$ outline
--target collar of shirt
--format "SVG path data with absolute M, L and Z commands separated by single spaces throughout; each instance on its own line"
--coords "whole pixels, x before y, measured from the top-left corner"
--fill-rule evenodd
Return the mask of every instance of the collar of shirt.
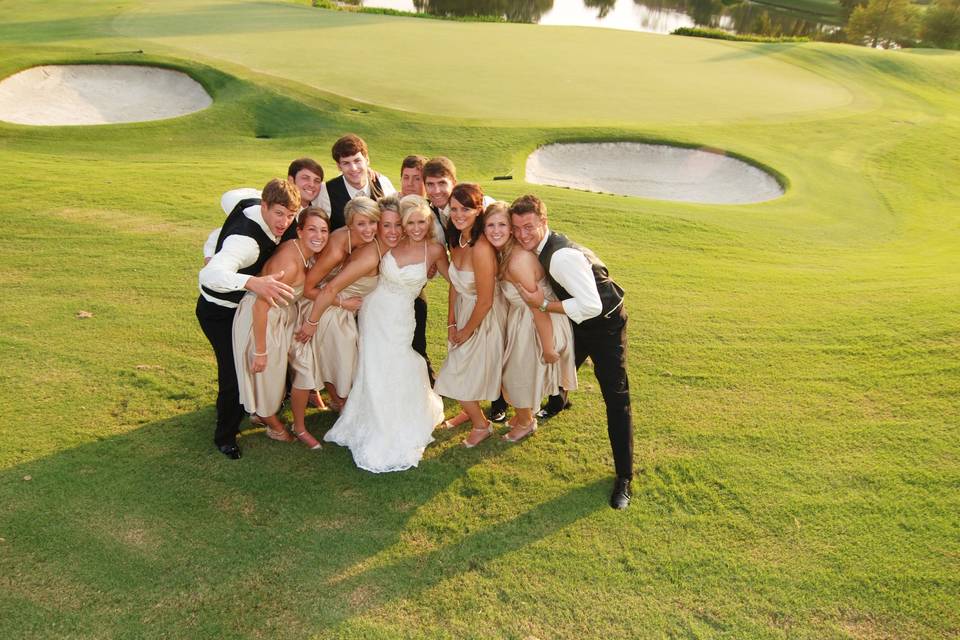
M 551 233 L 549 227 L 547 227 L 544 234 L 543 238 L 536 248 L 535 253 L 539 256 L 545 246 L 545 244 Z
M 244 209 L 244 215 L 249 219 L 257 223 L 270 239 L 276 243 L 280 243 L 280 237 L 275 236 L 273 232 L 263 219 L 260 205 L 254 205 Z
M 344 176 L 344 182 L 347 192 L 351 199 L 360 196 L 370 197 L 370 183 L 369 178 L 363 187 L 359 189 L 354 188 Z

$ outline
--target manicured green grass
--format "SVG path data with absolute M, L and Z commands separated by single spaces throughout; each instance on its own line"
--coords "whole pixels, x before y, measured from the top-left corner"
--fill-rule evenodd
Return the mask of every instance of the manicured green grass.
M 269 3 L 204 4 L 187 14 L 169 2 L 18 2 L 6 2 L 0 34 L 0 75 L 49 61 L 159 62 L 188 70 L 212 91 L 216 103 L 206 111 L 170 121 L 105 127 L 39 128 L 0 124 L 3 313 L 0 320 L 0 638 L 714 638 L 951 638 L 960 633 L 960 446 L 960 343 L 957 170 L 960 165 L 960 55 L 880 52 L 844 46 L 743 44 L 504 25 L 471 25 L 342 14 Z M 504 200 L 533 189 L 548 202 L 552 224 L 596 250 L 628 292 L 637 467 L 634 504 L 621 514 L 605 507 L 611 470 L 601 399 L 588 366 L 573 408 L 518 447 L 491 442 L 469 452 L 458 445 L 463 434 L 441 433 L 418 470 L 378 477 L 354 469 L 348 452 L 331 445 L 318 454 L 246 433 L 243 461 L 231 464 L 211 448 L 215 382 L 213 357 L 193 318 L 200 243 L 220 220 L 218 197 L 225 188 L 263 183 L 303 152 L 330 166 L 328 146 L 346 130 L 369 140 L 375 166 L 393 175 L 407 152 L 450 155 L 462 174 Z M 783 198 L 762 204 L 723 207 L 661 202 L 527 186 L 522 179 L 525 154 L 546 141 L 608 138 L 675 141 L 725 148 L 778 169 L 791 185 Z M 485 41 L 507 46 L 517 32 L 547 61 L 571 55 L 571 42 L 591 41 L 578 68 L 522 58 L 493 74 L 472 47 L 447 48 L 433 77 L 417 64 L 403 84 L 403 43 Z M 521 97 L 570 96 L 589 62 L 603 69 L 594 112 L 544 99 L 542 125 Z M 429 285 L 431 354 L 441 361 L 444 285 Z M 343 48 L 355 34 L 364 34 L 356 94 L 343 86 Z M 754 88 L 719 94 L 714 70 Z M 487 87 L 494 91 L 460 122 L 456 109 Z M 307 424 L 319 435 L 333 422 L 330 415 L 312 414 Z M 290 48 L 301 44 L 309 59 L 299 75 Z M 380 88 L 366 72 L 379 64 L 391 71 Z M 643 91 L 613 80 L 643 72 Z M 646 56 L 641 72 L 626 51 Z M 94 55 L 138 48 L 146 54 Z M 412 111 L 390 110 L 403 97 Z M 780 77 L 767 94 L 763 78 Z
M 330 11 L 295 5 L 175 1 L 148 4 L 117 19 L 113 25 L 121 34 L 143 38 L 186 55 L 228 62 L 372 104 L 454 118 L 499 118 L 531 124 L 667 123 L 773 117 L 842 106 L 851 99 L 844 87 L 781 61 L 749 45 L 698 41 L 691 43 L 626 32 L 584 28 L 546 28 L 533 25 L 446 22 Z M 293 43 L 300 56 L 277 43 Z M 615 100 L 606 96 L 616 86 Z

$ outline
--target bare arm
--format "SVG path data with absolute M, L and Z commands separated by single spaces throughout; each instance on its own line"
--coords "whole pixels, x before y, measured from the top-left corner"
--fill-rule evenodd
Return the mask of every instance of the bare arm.
M 379 262 L 379 257 L 375 245 L 371 244 L 356 251 L 353 258 L 340 273 L 331 280 L 323 289 L 318 291 L 309 317 L 305 319 L 295 337 L 298 341 L 305 342 L 309 341 L 315 333 L 320 316 L 336 301 L 339 293 L 345 288 L 376 268 Z
M 515 251 L 511 258 L 508 272 L 514 283 L 523 289 L 530 290 L 539 289 L 538 278 L 542 270 L 537 259 L 528 251 Z M 552 322 L 548 312 L 542 312 L 537 308 L 531 308 L 534 325 L 541 344 L 544 362 L 549 364 L 558 361 L 559 357 L 554 348 L 554 343 Z
M 316 286 L 339 264 L 347 257 L 343 241 L 338 238 L 336 242 L 330 241 L 317 256 L 314 264 L 306 275 L 304 286 L 304 297 L 315 300 L 319 291 Z
M 266 369 L 267 359 L 266 332 L 267 318 L 270 306 L 269 302 L 258 296 L 254 304 L 253 311 L 254 357 L 251 367 L 252 373 L 260 373 Z
M 436 244 L 431 244 L 429 250 L 429 257 L 434 258 L 428 270 L 432 270 L 437 271 L 441 274 L 443 278 L 449 282 L 449 262 L 446 251 L 444 248 Z
M 455 335 L 457 331 L 455 311 L 456 306 L 457 294 L 456 289 L 452 283 L 450 283 L 448 289 L 448 316 L 447 323 L 448 341 L 452 343 Z
M 464 342 L 471 337 L 493 306 L 493 298 L 496 285 L 496 259 L 494 249 L 485 238 L 481 237 L 472 248 L 472 263 L 477 293 L 477 301 L 470 317 L 464 327 L 460 328 L 454 336 L 453 342 L 458 345 Z

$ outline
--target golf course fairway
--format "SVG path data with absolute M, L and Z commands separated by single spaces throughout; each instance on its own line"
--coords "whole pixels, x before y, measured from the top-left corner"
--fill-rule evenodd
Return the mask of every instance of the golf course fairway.
M 69 127 L 0 124 L 2 250 L 0 254 L 0 638 L 801 638 L 818 639 L 956 638 L 960 623 L 960 54 L 937 50 L 879 51 L 845 45 L 738 43 L 592 29 L 446 21 L 329 11 L 298 1 L 7 0 L 0 3 L 0 78 L 43 64 L 137 64 L 181 70 L 202 84 L 214 103 L 191 115 L 153 122 Z M 400 160 L 409 153 L 450 156 L 462 181 L 474 181 L 499 200 L 536 192 L 548 205 L 550 226 L 597 252 L 626 291 L 636 470 L 631 508 L 617 513 L 605 505 L 613 478 L 602 397 L 588 361 L 571 407 L 515 446 L 493 439 L 470 451 L 460 446 L 464 432 L 437 432 L 417 470 L 377 476 L 355 469 L 349 451 L 328 444 L 320 453 L 270 440 L 253 428 L 242 435 L 243 459 L 232 463 L 212 448 L 216 363 L 194 315 L 203 240 L 222 220 L 221 193 L 283 175 L 291 159 L 311 155 L 334 177 L 330 145 L 348 131 L 368 141 L 372 166 L 398 183 Z M 545 143 L 611 140 L 691 146 L 723 151 L 771 172 L 786 189 L 782 197 L 755 204 L 706 205 L 597 194 L 524 183 L 526 156 Z M 429 354 L 436 365 L 444 359 L 446 284 L 429 283 Z M 334 413 L 310 411 L 306 425 L 318 437 L 334 423 Z

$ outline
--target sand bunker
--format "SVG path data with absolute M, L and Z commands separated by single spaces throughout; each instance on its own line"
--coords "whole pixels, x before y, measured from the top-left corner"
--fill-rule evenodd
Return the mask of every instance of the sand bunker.
M 538 149 L 527 158 L 526 179 L 530 183 L 566 187 L 583 190 L 668 200 L 714 204 L 735 204 L 759 202 L 783 196 L 783 189 L 771 175 L 752 165 L 720 153 L 662 145 L 621 142 L 595 143 L 550 144 Z
M 82 125 L 148 121 L 170 118 L 198 111 L 209 106 L 213 101 L 202 86 L 184 73 L 155 67 L 123 65 L 49 65 L 27 69 L 0 81 L 0 120 L 26 125 Z

